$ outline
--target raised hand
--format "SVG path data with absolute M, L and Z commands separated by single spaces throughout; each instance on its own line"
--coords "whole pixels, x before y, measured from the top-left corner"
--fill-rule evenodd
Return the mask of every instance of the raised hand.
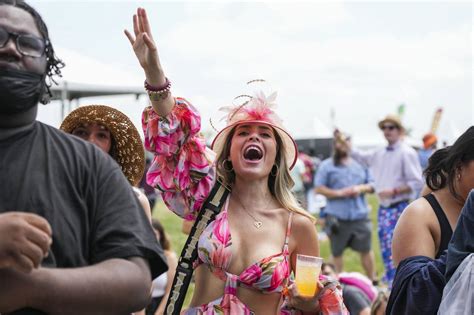
M 153 39 L 149 22 L 145 9 L 141 8 L 137 8 L 137 13 L 133 15 L 133 24 L 134 36 L 127 30 L 124 31 L 131 44 L 137 58 L 141 66 L 145 72 L 147 82 L 153 86 L 162 86 L 166 81 L 165 75 L 161 66 L 156 45 Z
M 41 262 L 47 255 L 52 241 L 51 237 L 52 233 L 49 223 L 43 218 L 35 214 L 19 212 L 8 212 L 0 214 L 0 268 L 10 268 L 27 273 L 32 271 L 33 268 L 38 268 Z

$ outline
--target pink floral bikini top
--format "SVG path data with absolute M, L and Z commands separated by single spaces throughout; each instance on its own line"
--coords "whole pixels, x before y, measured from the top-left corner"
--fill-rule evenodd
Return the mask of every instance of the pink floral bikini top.
M 228 220 L 227 213 L 229 198 L 228 198 L 223 210 L 218 215 L 201 234 L 198 245 L 198 264 L 205 263 L 213 273 L 223 281 L 227 281 L 229 277 L 235 277 L 236 284 L 250 288 L 255 289 L 264 293 L 282 292 L 283 288 L 287 285 L 290 273 L 288 243 L 291 230 L 292 212 L 290 212 L 284 245 L 281 252 L 262 259 L 246 268 L 240 275 L 235 275 L 227 271 L 230 265 L 232 257 L 231 244 L 232 246 L 232 238 Z

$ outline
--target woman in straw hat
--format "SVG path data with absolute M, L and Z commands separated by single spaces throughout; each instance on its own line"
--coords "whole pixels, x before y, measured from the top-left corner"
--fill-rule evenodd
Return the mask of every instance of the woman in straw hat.
M 151 220 L 151 212 L 150 205 L 145 195 L 136 187 L 143 176 L 145 160 L 143 144 L 137 129 L 126 115 L 114 108 L 103 105 L 90 105 L 79 107 L 70 113 L 63 121 L 60 127 L 61 130 L 79 137 L 96 145 L 113 158 L 120 166 L 125 176 L 132 186 L 147 216 Z
M 274 110 L 275 94 L 267 97 L 260 92 L 240 106 L 227 108 L 227 125 L 215 138 L 212 145 L 213 152 L 207 148 L 203 139 L 199 137 L 200 117 L 196 109 L 185 99 L 171 97 L 170 84 L 162 69 L 145 10 L 140 7 L 133 19 L 134 35 L 125 32 L 146 75 L 145 87 L 153 104 L 144 110 L 142 119 L 145 136 L 145 147 L 156 154 L 147 176 L 148 183 L 161 191 L 164 201 L 170 209 L 185 219 L 194 219 L 218 177 L 232 190 L 222 210 L 201 234 L 198 245 L 198 260 L 195 271 L 195 289 L 188 314 L 279 314 L 306 313 L 346 314 L 340 291 L 334 284 L 323 289 L 319 282 L 319 294 L 303 298 L 289 281 L 290 274 L 295 268 L 297 254 L 319 256 L 319 246 L 316 232 L 311 216 L 301 209 L 290 191 L 292 183 L 289 172 L 297 157 L 297 149 L 292 137 L 286 132 Z

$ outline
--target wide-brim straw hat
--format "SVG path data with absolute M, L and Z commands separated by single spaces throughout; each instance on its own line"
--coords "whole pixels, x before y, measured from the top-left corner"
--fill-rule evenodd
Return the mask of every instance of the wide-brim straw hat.
M 379 128 L 382 129 L 383 125 L 386 123 L 391 123 L 398 127 L 397 128 L 401 130 L 405 130 L 400 118 L 398 115 L 390 114 L 378 123 Z
M 282 125 L 282 121 L 274 111 L 276 95 L 276 91 L 267 98 L 261 90 L 252 96 L 244 95 L 248 100 L 244 104 L 221 108 L 227 112 L 226 121 L 227 125 L 216 135 L 211 145 L 212 150 L 218 154 L 221 153 L 228 138 L 230 132 L 239 125 L 244 124 L 259 124 L 266 125 L 274 129 L 281 139 L 283 143 L 284 154 L 283 155 L 289 168 L 292 169 L 296 162 L 298 154 L 297 146 L 294 140 Z
M 143 176 L 145 167 L 145 153 L 142 141 L 139 132 L 128 117 L 117 109 L 103 105 L 89 105 L 79 107 L 70 113 L 62 122 L 60 129 L 68 133 L 72 133 L 78 126 L 88 123 L 96 123 L 102 125 L 108 129 L 113 137 L 113 141 L 115 145 L 116 161 L 120 166 L 124 174 L 130 183 L 134 186 L 138 185 Z

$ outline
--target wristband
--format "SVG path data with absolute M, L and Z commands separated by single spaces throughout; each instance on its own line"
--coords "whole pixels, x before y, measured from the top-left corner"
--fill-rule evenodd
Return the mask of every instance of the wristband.
M 144 86 L 144 87 L 151 101 L 158 101 L 166 99 L 169 95 L 170 94 L 171 82 L 167 79 L 169 78 L 165 78 L 165 83 L 161 86 L 151 86 L 145 79 Z
M 160 86 L 154 86 L 150 85 L 145 79 L 144 84 L 145 90 L 148 91 L 159 92 L 170 88 L 171 87 L 171 83 L 168 78 L 165 77 L 165 83 Z

